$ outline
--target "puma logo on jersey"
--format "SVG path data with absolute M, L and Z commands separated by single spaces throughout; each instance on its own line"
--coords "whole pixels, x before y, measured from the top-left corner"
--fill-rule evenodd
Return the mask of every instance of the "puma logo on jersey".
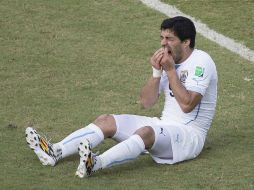
M 163 133 L 164 129 L 162 128 L 160 128 L 161 130 L 159 134 L 161 134 L 165 136 L 167 136 Z

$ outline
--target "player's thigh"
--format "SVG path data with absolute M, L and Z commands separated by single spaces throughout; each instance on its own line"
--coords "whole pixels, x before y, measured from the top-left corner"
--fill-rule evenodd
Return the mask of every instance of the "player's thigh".
M 157 126 L 152 126 L 153 129 L 155 134 L 155 140 L 153 145 L 151 149 L 149 149 L 149 152 L 154 156 L 165 159 L 172 159 L 173 155 L 171 141 L 171 135 L 169 132 L 164 126 L 156 125 Z
M 117 130 L 114 136 L 113 135 L 113 139 L 119 142 L 125 140 L 135 133 L 136 131 L 142 127 L 149 126 L 153 126 L 156 122 L 159 119 L 157 118 L 153 118 L 144 116 L 132 115 L 127 114 L 124 114 L 120 115 L 113 115 L 113 116 L 115 119 Z

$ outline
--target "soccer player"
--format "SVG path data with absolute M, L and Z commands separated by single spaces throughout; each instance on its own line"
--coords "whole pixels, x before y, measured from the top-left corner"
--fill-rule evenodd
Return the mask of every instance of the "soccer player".
M 29 145 L 34 151 L 43 165 L 49 165 L 53 166 L 61 159 L 79 152 L 80 158 L 80 163 L 75 174 L 80 177 L 89 176 L 92 172 L 136 159 L 142 153 L 147 150 L 155 162 L 161 164 L 172 164 L 176 163 L 197 157 L 200 153 L 204 145 L 207 133 L 211 125 L 215 110 L 217 97 L 217 73 L 215 64 L 211 58 L 206 52 L 194 48 L 195 44 L 196 29 L 193 23 L 190 19 L 179 16 L 170 19 L 166 19 L 162 22 L 160 34 L 161 48 L 156 51 L 150 59 L 150 63 L 152 67 L 152 75 L 141 90 L 141 104 L 146 108 L 153 106 L 157 101 L 161 93 L 165 93 L 165 99 L 164 108 L 160 118 L 125 114 L 121 115 L 101 115 L 91 124 L 72 133 L 65 138 L 60 142 L 52 144 L 38 134 L 35 129 L 28 127 L 26 130 L 26 139 Z M 90 150 L 107 138 L 111 138 L 120 142 L 100 155 L 95 155 Z

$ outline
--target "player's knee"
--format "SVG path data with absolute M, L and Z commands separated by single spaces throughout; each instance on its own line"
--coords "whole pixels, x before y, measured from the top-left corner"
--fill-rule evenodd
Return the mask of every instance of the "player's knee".
M 144 142 L 145 146 L 146 149 L 150 149 L 153 145 L 155 140 L 155 134 L 153 128 L 149 126 L 144 126 L 146 127 L 143 127 L 139 129 L 134 133 L 137 134 L 141 137 Z
M 95 125 L 99 127 L 102 131 L 105 137 L 105 138 L 110 137 L 111 137 L 115 134 L 116 130 L 116 125 L 114 117 L 112 115 L 104 114 L 105 115 L 100 115 L 99 118 L 98 116 L 94 122 Z

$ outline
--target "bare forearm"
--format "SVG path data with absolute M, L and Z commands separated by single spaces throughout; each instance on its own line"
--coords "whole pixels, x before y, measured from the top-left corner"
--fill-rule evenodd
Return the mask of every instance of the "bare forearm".
M 193 92 L 189 91 L 183 86 L 178 77 L 175 69 L 174 69 L 167 71 L 167 75 L 170 82 L 170 87 L 175 97 L 183 112 L 187 113 L 193 110 L 195 106 L 199 103 L 202 97 L 200 94 Z
M 158 97 L 160 78 L 155 78 L 151 77 L 147 82 L 143 88 L 142 88 L 140 96 L 141 99 L 141 103 L 144 108 L 148 108 L 154 105 L 158 99 Z

